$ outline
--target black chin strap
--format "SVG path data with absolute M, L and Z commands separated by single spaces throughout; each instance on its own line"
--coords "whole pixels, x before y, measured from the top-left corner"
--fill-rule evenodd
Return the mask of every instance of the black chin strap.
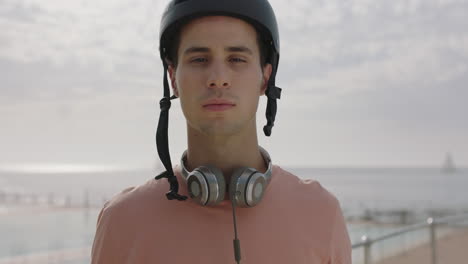
M 166 170 L 154 178 L 157 180 L 164 178 L 167 178 L 170 185 L 170 191 L 166 194 L 167 200 L 176 200 L 183 201 L 187 199 L 187 196 L 181 196 L 178 192 L 179 187 L 177 179 L 173 172 L 170 155 L 168 143 L 168 130 L 169 114 L 169 110 L 171 106 L 171 100 L 177 98 L 176 96 L 170 96 L 169 86 L 167 78 L 167 73 L 168 67 L 166 63 L 164 63 L 164 97 L 160 101 L 160 108 L 161 110 L 158 125 L 156 136 L 156 139 L 158 154 Z
M 270 136 L 272 132 L 272 128 L 273 128 L 277 111 L 277 103 L 276 99 L 280 99 L 282 89 L 278 87 L 273 85 L 274 86 L 271 86 L 267 89 L 266 94 L 268 98 L 267 107 L 266 111 L 267 125 L 265 125 L 263 129 L 264 133 L 266 136 Z
M 266 136 L 271 136 L 273 126 L 274 126 L 275 119 L 277 111 L 277 99 L 280 99 L 282 89 L 276 86 L 275 83 L 277 68 L 278 67 L 279 55 L 273 58 L 272 65 L 276 65 L 276 69 L 270 77 L 267 90 L 266 89 L 266 94 L 268 98 L 266 111 L 267 125 L 264 126 L 263 131 Z

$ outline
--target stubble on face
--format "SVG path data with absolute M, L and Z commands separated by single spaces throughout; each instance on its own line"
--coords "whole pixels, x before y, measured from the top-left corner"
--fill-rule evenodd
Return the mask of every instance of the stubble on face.
M 197 128 L 203 134 L 207 136 L 213 137 L 218 136 L 229 136 L 239 134 L 245 126 L 240 119 L 233 118 L 229 120 L 225 113 L 212 113 L 209 119 L 203 122 L 203 121 L 196 124 L 191 124 L 188 118 L 187 121 L 191 128 Z M 239 96 L 234 95 L 229 92 L 225 92 L 220 90 L 210 90 L 204 95 L 200 96 L 197 101 L 201 104 L 204 102 L 213 98 L 226 99 L 235 102 L 239 102 L 240 100 Z M 255 123 L 255 114 L 252 121 Z

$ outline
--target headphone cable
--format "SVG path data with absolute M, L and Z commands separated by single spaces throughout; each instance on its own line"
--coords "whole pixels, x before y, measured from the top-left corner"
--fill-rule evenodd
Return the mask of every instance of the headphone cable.
M 237 235 L 237 228 L 236 217 L 235 208 L 236 204 L 235 202 L 237 198 L 237 193 L 235 193 L 232 198 L 231 200 L 232 204 L 233 216 L 234 227 L 235 239 L 233 240 L 234 250 L 235 259 L 237 264 L 240 264 L 241 257 L 240 242 Z

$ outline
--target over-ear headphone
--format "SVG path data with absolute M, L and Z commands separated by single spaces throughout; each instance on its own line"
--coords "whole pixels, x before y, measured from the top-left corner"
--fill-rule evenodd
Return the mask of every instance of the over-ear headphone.
M 267 186 L 270 181 L 272 168 L 271 159 L 267 151 L 261 147 L 259 147 L 264 160 L 268 164 L 266 173 L 262 173 L 253 168 L 245 167 L 240 167 L 233 172 L 229 185 L 229 190 L 226 189 L 226 181 L 220 169 L 210 165 L 201 166 L 195 169 L 191 172 L 187 171 L 185 164 L 187 157 L 187 150 L 183 154 L 181 160 L 182 175 L 186 181 L 190 197 L 201 205 L 208 206 L 213 206 L 218 204 L 224 200 L 225 192 L 228 191 L 230 200 L 235 194 L 237 207 L 252 207 L 258 204 L 261 200 L 265 192 Z

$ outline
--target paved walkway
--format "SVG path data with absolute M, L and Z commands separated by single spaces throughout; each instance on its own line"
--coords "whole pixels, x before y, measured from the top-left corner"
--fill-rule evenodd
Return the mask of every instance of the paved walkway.
M 437 246 L 438 264 L 455 264 L 468 263 L 468 228 L 460 228 L 459 230 L 436 241 Z M 377 264 L 431 264 L 431 256 L 430 245 L 426 244 L 402 254 L 388 258 L 376 263 Z

